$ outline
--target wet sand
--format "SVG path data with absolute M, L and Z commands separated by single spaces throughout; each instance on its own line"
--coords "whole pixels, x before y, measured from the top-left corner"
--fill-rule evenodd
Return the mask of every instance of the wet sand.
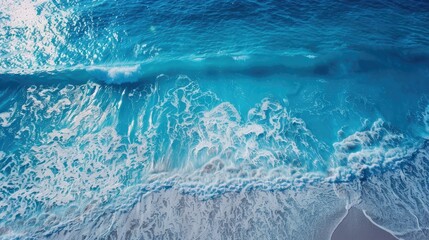
M 368 219 L 360 209 L 355 208 L 351 208 L 346 216 L 334 231 L 332 235 L 331 240 L 399 240 L 388 232 L 384 230 L 377 226 Z

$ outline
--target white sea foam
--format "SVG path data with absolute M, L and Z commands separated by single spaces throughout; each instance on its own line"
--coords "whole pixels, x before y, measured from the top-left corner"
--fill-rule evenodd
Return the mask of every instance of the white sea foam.
M 17 109 L 17 105 L 16 103 L 6 112 L 4 112 L 0 113 L 0 126 L 5 127 L 9 127 L 15 120 L 14 115 Z
M 286 191 L 282 192 L 262 192 L 258 191 L 241 193 L 228 193 L 219 198 L 201 202 L 197 197 L 182 194 L 178 191 L 173 189 L 148 194 L 144 196 L 129 210 L 125 212 L 106 212 L 102 217 L 92 219 L 78 229 L 62 229 L 53 233 L 52 238 L 71 239 L 77 236 L 98 236 L 102 238 L 132 239 L 136 238 L 191 239 L 198 239 L 202 238 L 217 239 L 231 238 L 238 239 L 275 239 L 279 236 L 288 239 L 315 239 L 328 239 L 331 233 L 346 212 L 344 200 L 337 198 L 331 186 L 321 185 L 316 188 L 308 189 L 313 193 L 311 197 L 305 192 Z M 325 203 L 321 208 L 320 204 L 322 198 Z
M 394 167 L 399 161 L 410 157 L 416 151 L 415 146 L 408 144 L 404 135 L 390 130 L 386 123 L 380 119 L 377 119 L 368 130 L 356 132 L 340 141 L 333 144 L 335 151 L 332 161 L 334 166 L 332 171 L 340 171 L 332 175 L 333 179 L 346 176 L 353 177 L 361 177 L 364 172 L 373 168 L 385 168 Z
M 237 134 L 242 136 L 245 135 L 252 134 L 252 133 L 258 136 L 259 135 L 261 135 L 264 131 L 263 127 L 261 125 L 255 124 L 251 124 L 246 126 L 245 126 L 238 131 Z
M 8 165 L 12 170 L 1 184 L 0 189 L 6 189 L 10 186 L 19 186 L 15 192 L 2 191 L 0 206 L 8 224 L 14 224 L 19 217 L 31 219 L 40 210 L 35 224 L 26 223 L 27 231 L 35 233 L 42 225 L 51 231 L 71 236 L 61 230 L 64 226 L 72 232 L 82 230 L 82 221 L 101 219 L 105 225 L 109 222 L 104 214 L 112 211 L 120 214 L 119 208 L 130 214 L 134 206 L 143 206 L 149 202 L 144 201 L 134 205 L 144 192 L 152 193 L 169 188 L 197 201 L 201 200 L 201 208 L 210 207 L 212 198 L 222 199 L 225 193 L 237 194 L 254 190 L 266 191 L 298 189 L 360 178 L 381 167 L 393 168 L 398 159 L 410 156 L 413 150 L 405 143 L 406 136 L 393 130 L 380 119 L 360 131 L 350 134 L 334 145 L 335 151 L 330 162 L 322 156 L 327 154 L 327 146 L 313 135 L 303 119 L 292 116 L 284 103 L 268 98 L 263 99 L 246 113 L 242 113 L 231 102 L 223 101 L 212 92 L 202 90 L 198 84 L 185 76 L 180 76 L 172 87 L 167 80 L 145 89 L 126 90 L 92 83 L 88 83 L 77 86 L 52 87 L 30 86 L 25 93 L 25 101 L 17 103 L 12 119 L 20 125 L 15 134 L 22 143 L 21 154 L 4 152 L 3 156 L 10 156 Z M 133 113 L 122 120 L 121 109 L 133 109 Z M 113 228 L 121 229 L 123 223 L 121 219 Z M 96 231 L 91 225 L 81 231 Z M 14 166 L 27 166 L 19 172 Z M 43 206 L 41 210 L 33 207 L 38 204 Z M 105 236 L 97 231 L 96 236 Z M 136 230 L 133 234 L 142 234 Z
M 249 59 L 251 57 L 247 55 L 237 55 L 239 56 L 235 56 L 231 57 L 234 59 L 232 60 L 239 61 L 244 61 Z
M 119 84 L 126 82 L 133 82 L 137 81 L 140 76 L 140 71 L 141 69 L 139 64 L 135 64 L 137 65 L 123 66 L 91 66 L 86 68 L 87 71 L 96 75 L 98 79 L 100 79 L 108 83 Z
M 110 68 L 107 70 L 108 76 L 112 78 L 113 79 L 120 77 L 128 77 L 130 76 L 137 71 L 138 71 L 139 67 L 139 65 L 135 65 L 135 66 L 114 67 Z

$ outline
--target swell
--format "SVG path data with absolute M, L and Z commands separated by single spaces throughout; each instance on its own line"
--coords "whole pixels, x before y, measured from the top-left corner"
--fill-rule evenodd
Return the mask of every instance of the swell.
M 187 56 L 164 59 L 160 58 L 138 62 L 109 62 L 96 65 L 78 65 L 71 67 L 50 67 L 38 69 L 0 69 L 0 82 L 17 82 L 22 84 L 66 82 L 75 83 L 83 83 L 89 80 L 95 82 L 111 84 L 119 84 L 143 81 L 150 81 L 160 75 L 175 76 L 182 74 L 188 74 L 192 77 L 208 78 L 219 77 L 229 77 L 235 75 L 242 75 L 243 77 L 260 78 L 285 75 L 307 78 L 318 78 L 341 79 L 351 75 L 362 75 L 378 73 L 388 74 L 393 72 L 406 73 L 411 70 L 417 74 L 423 74 L 428 70 L 429 62 L 429 54 L 423 49 L 415 49 L 404 51 L 382 48 L 367 48 L 358 47 L 345 50 L 340 53 L 331 53 L 319 56 L 303 52 L 292 53 L 281 55 L 263 55 L 253 54 L 247 55 L 203 56 Z

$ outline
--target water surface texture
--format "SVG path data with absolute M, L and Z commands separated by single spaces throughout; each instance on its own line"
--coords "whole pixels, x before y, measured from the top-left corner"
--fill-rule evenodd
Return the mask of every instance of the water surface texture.
M 223 0 L 210 1 L 77 0 L 0 0 L 0 239 L 330 239 L 332 232 L 351 207 L 361 209 L 371 221 L 400 239 L 429 239 L 429 3 L 425 1 L 241 1 Z

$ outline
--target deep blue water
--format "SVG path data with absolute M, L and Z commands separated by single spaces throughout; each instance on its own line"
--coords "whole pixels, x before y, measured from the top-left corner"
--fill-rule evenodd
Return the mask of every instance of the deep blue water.
M 150 1 L 137 0 L 120 1 L 0 0 L 0 238 L 5 239 L 154 239 L 327 239 L 350 206 L 362 209 L 371 220 L 400 239 L 428 239 L 429 232 L 429 3 L 425 1 Z

